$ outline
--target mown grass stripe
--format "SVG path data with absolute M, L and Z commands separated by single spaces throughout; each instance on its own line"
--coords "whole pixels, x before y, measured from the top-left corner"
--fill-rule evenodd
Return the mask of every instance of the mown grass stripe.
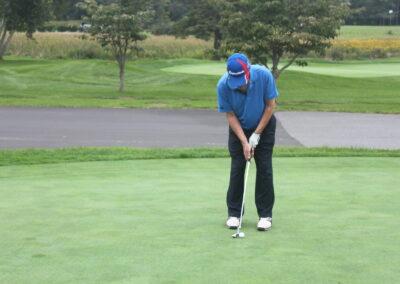
M 195 108 L 216 109 L 217 105 L 215 86 L 219 79 L 219 75 L 207 75 L 170 72 L 160 71 L 173 66 L 183 66 L 190 69 L 201 67 L 205 64 L 216 64 L 209 61 L 187 59 L 165 60 L 144 60 L 127 63 L 126 81 L 124 93 L 118 92 L 118 67 L 115 62 L 104 60 L 45 60 L 14 56 L 8 57 L 0 64 L 0 106 L 72 107 L 141 108 Z M 278 110 L 295 110 L 376 113 L 400 113 L 400 99 L 398 95 L 400 87 L 400 76 L 373 78 L 350 78 L 289 70 L 282 74 L 278 82 L 279 98 Z M 354 61 L 344 61 L 340 63 L 334 63 L 313 59 L 304 70 L 320 66 L 330 70 L 346 70 L 356 65 Z M 391 70 L 400 64 L 399 58 L 375 61 L 361 61 L 369 72 L 377 72 L 379 66 Z
M 225 148 L 182 148 L 178 149 L 158 148 L 145 149 L 141 148 L 115 147 L 100 148 L 78 147 L 76 148 L 44 149 L 1 150 L 0 151 L 0 166 L 26 165 L 77 162 L 100 161 L 136 160 L 141 159 L 173 159 L 196 158 L 224 158 L 229 157 L 229 151 Z M 318 147 L 312 148 L 290 147 L 281 147 L 277 146 L 274 151 L 274 157 L 400 157 L 400 150 L 382 150 L 370 149 L 348 148 L 338 148 Z

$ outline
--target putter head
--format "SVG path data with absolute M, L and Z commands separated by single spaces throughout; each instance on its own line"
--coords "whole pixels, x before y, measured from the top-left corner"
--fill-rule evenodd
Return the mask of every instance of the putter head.
M 241 233 L 236 233 L 232 235 L 232 238 L 244 238 L 245 236 L 244 232 L 239 232 Z

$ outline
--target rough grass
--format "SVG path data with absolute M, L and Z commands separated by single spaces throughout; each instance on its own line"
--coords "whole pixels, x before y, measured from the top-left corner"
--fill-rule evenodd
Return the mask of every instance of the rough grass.
M 6 60 L 0 63 L 0 105 L 7 106 L 105 107 L 175 108 L 216 108 L 216 95 L 215 86 L 220 76 L 169 72 L 161 71 L 165 68 L 181 65 L 194 69 L 205 63 L 213 63 L 208 61 L 188 59 L 164 60 L 145 60 L 127 63 L 126 90 L 123 94 L 118 91 L 119 82 L 117 65 L 114 61 L 98 60 L 60 60 L 34 59 L 22 57 L 6 57 Z M 390 113 L 400 113 L 400 97 L 398 96 L 400 87 L 400 77 L 364 78 L 345 78 L 338 76 L 331 76 L 288 70 L 282 75 L 277 84 L 280 93 L 278 110 L 344 111 L 349 112 Z M 394 60 L 368 61 L 364 70 L 375 70 L 376 66 L 386 62 L 390 65 Z M 355 62 L 341 62 L 341 65 L 326 63 L 330 69 L 351 67 Z M 310 68 L 315 65 L 311 62 Z M 319 64 L 316 60 L 315 67 Z
M 0 166 L 45 164 L 56 163 L 66 163 L 96 161 L 142 160 L 151 159 L 168 159 L 209 158 L 223 158 L 230 157 L 227 148 L 189 148 L 175 149 L 159 148 L 147 149 L 139 148 L 117 147 L 98 148 L 90 147 L 77 147 L 75 148 L 47 149 L 0 150 Z M 339 148 L 317 147 L 312 148 L 290 147 L 280 147 L 278 146 L 274 148 L 274 157 L 400 157 L 400 150 L 381 150 L 350 148 Z
M 0 283 L 22 283 L 208 283 L 397 283 L 399 278 L 400 247 L 396 245 L 400 233 L 398 212 L 400 196 L 398 171 L 400 164 L 399 158 L 303 158 L 274 158 L 274 174 L 276 198 L 272 231 L 256 232 L 257 215 L 254 204 L 255 170 L 251 167 L 243 227 L 246 239 L 231 239 L 232 231 L 225 229 L 226 211 L 225 198 L 230 166 L 229 159 L 183 159 L 72 163 L 68 164 L 2 167 L 0 173 L 0 232 Z

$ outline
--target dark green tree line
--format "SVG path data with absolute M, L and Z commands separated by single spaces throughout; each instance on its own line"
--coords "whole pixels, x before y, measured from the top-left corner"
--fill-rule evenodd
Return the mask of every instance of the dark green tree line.
M 369 25 L 377 25 L 400 24 L 400 0 L 351 0 L 351 7 L 358 13 L 354 13 L 347 21 L 346 24 Z M 391 11 L 391 13 L 388 12 Z
M 188 10 L 184 16 L 175 23 L 173 30 L 174 34 L 180 37 L 185 37 L 189 35 L 193 35 L 198 38 L 206 40 L 213 39 L 213 46 L 215 50 L 219 49 L 221 45 L 221 41 L 223 40 L 222 23 L 222 19 L 231 1 L 223 0 L 207 0 L 197 1 L 181 0 L 188 8 Z
M 216 23 L 216 21 L 225 8 L 221 9 L 221 5 L 225 2 L 234 2 L 236 1 L 208 0 L 198 0 L 194 1 L 186 0 L 148 0 L 148 4 L 152 6 L 154 14 L 151 20 L 147 25 L 148 29 L 156 34 L 165 33 L 174 33 L 180 36 L 184 36 L 188 34 L 184 27 L 191 31 L 192 34 L 196 33 L 202 38 L 212 38 L 213 34 L 210 33 L 212 23 Z M 400 24 L 400 0 L 349 0 L 352 9 L 359 12 L 354 14 L 346 20 L 346 24 L 371 25 L 380 25 L 387 24 L 391 21 L 392 24 Z M 56 20 L 79 20 L 86 13 L 81 9 L 75 6 L 81 0 L 53 0 L 52 7 L 54 18 Z M 97 3 L 101 5 L 106 5 L 114 3 L 119 0 L 98 0 Z M 393 14 L 388 14 L 391 9 Z M 173 31 L 172 28 L 174 24 L 176 25 Z

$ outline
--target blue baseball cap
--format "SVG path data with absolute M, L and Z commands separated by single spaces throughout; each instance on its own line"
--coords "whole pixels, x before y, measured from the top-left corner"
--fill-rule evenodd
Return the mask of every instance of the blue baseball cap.
M 227 70 L 228 72 L 227 83 L 230 89 L 236 89 L 241 86 L 247 85 L 250 79 L 250 69 L 251 67 L 250 62 L 247 57 L 243 54 L 239 53 L 234 53 L 228 58 L 227 63 Z

